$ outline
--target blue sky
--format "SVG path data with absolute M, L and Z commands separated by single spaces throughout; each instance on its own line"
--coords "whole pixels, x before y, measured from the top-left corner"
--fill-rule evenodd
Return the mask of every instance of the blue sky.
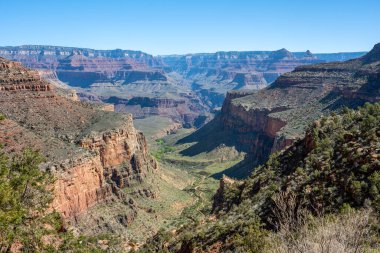
M 153 54 L 177 54 L 201 52 L 212 52 L 224 50 L 273 50 L 284 48 L 294 51 L 330 52 L 365 51 L 370 50 L 375 43 L 380 42 L 380 0 L 374 0 L 86 0 L 0 0 L 0 46 L 34 44 L 72 46 L 100 49 L 112 49 L 116 48 L 140 50 Z

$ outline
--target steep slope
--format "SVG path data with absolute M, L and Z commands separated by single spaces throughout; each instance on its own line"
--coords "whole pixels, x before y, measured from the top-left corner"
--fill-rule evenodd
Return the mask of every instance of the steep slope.
M 366 102 L 375 102 L 380 100 L 380 61 L 379 52 L 380 44 L 377 44 L 371 52 L 360 58 L 344 62 L 327 63 L 297 67 L 294 71 L 281 76 L 271 85 L 267 88 L 256 92 L 229 92 L 222 108 L 220 119 L 216 119 L 218 127 L 212 133 L 223 131 L 227 134 L 234 136 L 234 145 L 248 153 L 246 160 L 247 166 L 234 168 L 223 173 L 232 176 L 242 176 L 241 170 L 246 176 L 253 167 L 266 161 L 271 153 L 278 151 L 289 145 L 295 140 L 303 135 L 307 124 L 327 113 L 338 110 L 345 106 L 352 108 L 362 105 Z M 193 136 L 192 141 L 197 141 L 197 136 L 202 136 L 202 128 Z
M 142 252 L 166 250 L 170 252 L 277 252 L 278 242 L 286 246 L 280 252 L 306 252 L 321 252 L 320 246 L 337 247 L 330 252 L 365 252 L 364 249 L 376 252 L 379 247 L 379 235 L 377 230 L 380 204 L 380 104 L 368 104 L 356 111 L 347 109 L 340 115 L 324 117 L 314 122 L 308 129 L 304 137 L 279 154 L 272 156 L 264 166 L 256 168 L 250 177 L 242 181 L 237 181 L 227 178 L 222 178 L 219 190 L 214 197 L 213 211 L 208 219 L 197 221 L 175 231 L 158 234 L 143 248 Z M 351 207 L 359 209 L 365 208 L 375 210 L 370 215 L 365 211 L 353 211 Z M 363 233 L 363 239 L 358 239 L 353 231 Z M 350 230 L 345 224 L 352 224 Z M 318 215 L 310 219 L 311 214 Z M 322 233 L 322 238 L 318 237 L 318 233 Z M 325 240 L 329 240 L 328 246 Z
M 51 171 L 56 177 L 54 185 L 54 198 L 52 207 L 58 211 L 66 221 L 74 225 L 81 217 L 85 217 L 88 211 L 100 204 L 113 199 L 114 203 L 121 203 L 124 207 L 123 213 L 130 213 L 128 221 L 132 222 L 137 210 L 132 201 L 128 202 L 131 196 L 125 196 L 123 189 L 134 183 L 140 184 L 144 182 L 147 177 L 158 170 L 157 162 L 148 154 L 145 136 L 134 128 L 131 115 L 113 113 L 98 110 L 95 106 L 70 100 L 58 95 L 49 83 L 40 78 L 37 72 L 22 67 L 20 63 L 13 62 L 0 58 L 0 112 L 6 119 L 0 122 L 0 140 L 6 153 L 18 152 L 27 147 L 31 147 L 40 151 L 47 159 L 42 169 Z M 115 219 L 121 213 L 115 212 L 111 218 Z

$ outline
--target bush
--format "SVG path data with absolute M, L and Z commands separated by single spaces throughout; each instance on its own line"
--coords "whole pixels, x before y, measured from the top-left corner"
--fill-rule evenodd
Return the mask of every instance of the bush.
M 293 232 L 284 236 L 283 232 L 273 233 L 269 236 L 271 244 L 270 252 L 284 253 L 293 252 L 302 252 L 317 253 L 321 252 L 330 253 L 343 253 L 366 252 L 375 252 L 380 246 L 376 240 L 376 232 L 371 228 L 371 224 L 376 224 L 378 221 L 370 221 L 372 209 L 363 209 L 357 211 L 351 208 L 346 208 L 343 213 L 334 215 L 328 215 L 317 217 L 309 217 L 298 231 Z

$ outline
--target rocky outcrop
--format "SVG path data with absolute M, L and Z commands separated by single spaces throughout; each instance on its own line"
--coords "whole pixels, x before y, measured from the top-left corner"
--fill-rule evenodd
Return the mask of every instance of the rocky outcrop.
M 66 219 L 72 218 L 87 211 L 90 208 L 96 204 L 99 203 L 112 195 L 112 187 L 105 182 L 104 171 L 99 158 L 95 156 L 85 159 L 78 164 L 56 173 L 57 179 L 54 184 L 54 197 L 52 205 L 55 210 L 56 210 Z
M 40 151 L 48 159 L 41 169 L 49 170 L 57 177 L 54 186 L 54 199 L 52 205 L 66 220 L 72 220 L 81 215 L 85 215 L 89 209 L 110 198 L 116 198 L 123 202 L 125 196 L 121 189 L 127 187 L 132 182 L 142 183 L 147 175 L 155 172 L 158 168 L 156 161 L 148 154 L 147 145 L 144 135 L 134 128 L 131 115 L 121 114 L 100 110 L 97 105 L 84 104 L 62 96 L 55 92 L 48 83 L 40 78 L 37 72 L 25 68 L 20 64 L 0 58 L 0 112 L 7 118 L 0 123 L 0 141 L 6 144 L 5 150 L 11 154 L 15 152 L 20 152 L 23 148 L 32 147 Z M 123 177 L 115 178 L 115 172 L 116 171 Z
M 7 61 L 1 58 L 0 59 L 0 91 L 19 91 L 23 90 L 38 91 L 50 91 L 51 87 L 46 81 L 42 81 L 37 71 L 26 71 L 21 65 L 21 63 Z
M 285 109 L 283 108 L 277 108 L 272 110 L 265 108 L 254 110 L 250 110 L 247 112 L 243 106 L 239 104 L 233 104 L 231 97 L 237 97 L 229 93 L 226 98 L 222 110 L 221 118 L 223 122 L 224 127 L 235 130 L 239 133 L 248 133 L 256 131 L 259 131 L 268 136 L 274 138 L 276 134 L 286 123 L 280 119 L 276 118 L 270 116 L 270 114 L 278 112 Z
M 132 116 L 128 114 L 128 118 L 123 126 L 113 130 L 100 133 L 93 133 L 89 136 L 81 140 L 80 141 L 79 145 L 84 148 L 93 151 L 99 155 L 102 166 L 107 168 L 120 165 L 126 161 L 133 161 L 133 166 L 141 167 L 144 164 L 152 164 L 154 169 L 157 169 L 157 164 L 151 158 L 148 153 L 146 140 L 143 134 L 134 128 L 132 122 Z
M 173 123 L 166 127 L 161 129 L 155 134 L 150 137 L 154 140 L 156 140 L 162 138 L 166 136 L 174 133 L 178 130 L 182 128 L 182 125 L 178 123 L 173 122 Z
M 277 132 L 287 124 L 280 119 L 270 116 L 273 113 L 283 110 L 285 108 L 277 108 L 273 109 L 269 108 L 260 108 L 247 111 L 243 104 L 234 104 L 234 99 L 247 96 L 247 94 L 252 94 L 252 92 L 229 92 L 222 107 L 220 122 L 223 130 L 229 132 L 235 136 L 235 145 L 239 145 L 242 150 L 247 153 L 246 159 L 251 161 L 253 166 L 265 162 L 271 152 L 276 139 Z M 280 145 L 278 149 L 283 148 Z
M 345 106 L 354 108 L 367 102 L 375 102 L 380 101 L 380 60 L 379 53 L 380 43 L 366 55 L 357 59 L 344 62 L 339 62 L 302 66 L 298 67 L 292 72 L 282 75 L 269 87 L 257 92 L 232 92 L 228 93 L 221 112 L 221 123 L 223 128 L 236 134 L 236 145 L 242 146 L 249 152 L 247 157 L 251 160 L 252 166 L 265 162 L 270 154 L 292 144 L 294 140 L 303 136 L 307 124 L 324 114 L 338 110 Z M 289 54 L 284 54 L 286 58 L 290 57 Z
M 231 83 L 236 83 L 236 85 L 233 90 L 242 90 L 240 89 L 249 90 L 258 90 L 263 88 L 267 86 L 268 85 L 267 81 L 266 81 L 263 73 L 255 73 L 251 74 L 241 73 L 237 73 Z
M 133 182 L 143 182 L 148 173 L 155 172 L 158 168 L 156 161 L 148 154 L 146 141 L 142 133 L 136 131 L 133 126 L 130 114 L 125 125 L 115 130 L 98 133 L 93 133 L 80 141 L 79 145 L 84 148 L 95 153 L 89 157 L 76 159 L 73 164 L 65 164 L 63 172 L 57 171 L 57 180 L 55 183 L 55 197 L 53 205 L 65 218 L 72 218 L 83 213 L 94 205 L 103 201 L 113 195 L 120 196 L 124 196 L 120 190 L 129 186 Z
M 107 111 L 114 112 L 115 110 L 115 106 L 114 104 L 102 103 L 100 105 L 102 110 Z
M 233 187 L 233 185 L 237 186 L 241 185 L 241 181 L 235 180 L 224 175 L 223 176 L 219 181 L 219 187 L 217 191 L 213 197 L 213 202 L 212 213 L 216 213 L 221 210 L 226 209 L 228 209 L 228 207 L 224 207 L 223 205 L 226 199 L 227 195 L 226 190 L 227 190 Z

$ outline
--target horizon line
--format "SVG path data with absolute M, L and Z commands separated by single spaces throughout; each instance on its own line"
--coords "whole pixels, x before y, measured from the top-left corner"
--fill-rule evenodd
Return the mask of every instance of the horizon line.
M 181 56 L 189 55 L 206 54 L 214 54 L 222 52 L 237 52 L 241 53 L 246 52 L 273 52 L 285 49 L 286 50 L 292 53 L 303 53 L 309 51 L 313 54 L 331 54 L 354 53 L 365 53 L 369 52 L 372 48 L 369 50 L 346 51 L 323 52 L 314 52 L 310 49 L 302 50 L 289 50 L 285 48 L 282 48 L 274 50 L 255 50 L 257 49 L 251 50 L 218 50 L 210 52 L 205 51 L 189 53 L 181 53 L 159 54 L 152 54 L 142 50 L 130 49 L 115 48 L 111 49 L 98 49 L 89 47 L 69 46 L 38 44 L 21 44 L 23 45 L 9 46 L 10 45 L 4 46 L 0 46 L 0 48 L 15 47 L 29 47 L 33 46 L 48 47 L 56 47 L 76 49 L 81 49 L 99 51 L 113 51 L 117 50 L 126 51 L 131 51 L 143 53 L 150 55 L 154 57 Z

